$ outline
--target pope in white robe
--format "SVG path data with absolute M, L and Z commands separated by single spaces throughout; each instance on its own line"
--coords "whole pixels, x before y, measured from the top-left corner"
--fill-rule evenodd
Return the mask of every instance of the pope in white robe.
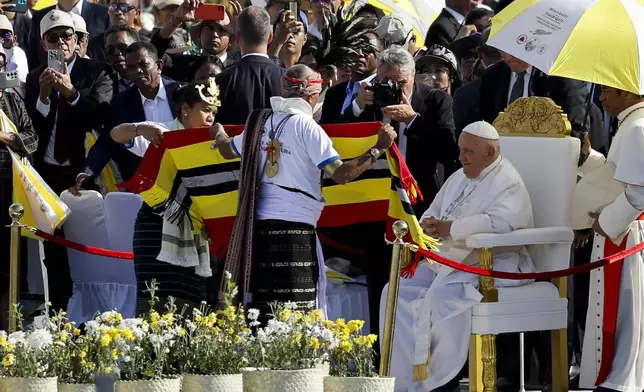
M 471 329 L 471 309 L 483 299 L 478 290 L 478 276 L 454 270 L 445 266 L 423 262 L 411 279 L 401 279 L 395 326 L 391 373 L 396 379 L 396 392 L 409 391 L 459 391 L 458 377 L 467 359 Z M 459 139 L 460 157 L 463 168 L 452 175 L 443 186 L 421 220 L 421 224 L 428 235 L 441 238 L 440 255 L 470 265 L 479 264 L 479 252 L 465 247 L 465 240 L 472 235 L 482 233 L 507 233 L 515 230 L 534 227 L 531 200 L 522 179 L 511 163 L 500 155 L 497 131 L 489 123 L 477 122 L 465 128 Z M 534 265 L 525 248 L 494 250 L 494 270 L 510 272 L 534 272 Z M 382 336 L 388 287 L 385 287 L 381 298 L 380 313 L 380 332 Z M 514 286 L 527 283 L 523 281 L 494 280 L 497 286 Z
M 606 113 L 619 118 L 620 126 L 613 140 L 607 159 L 591 149 L 588 141 L 584 143 L 585 154 L 589 156 L 578 171 L 582 178 L 576 189 L 575 209 L 584 207 L 589 214 L 599 218 L 590 223 L 595 231 L 594 243 L 591 261 L 595 261 L 632 247 L 644 241 L 644 122 L 644 99 L 628 92 L 602 86 L 601 98 Z M 596 391 L 642 392 L 644 388 L 644 252 L 639 252 L 619 262 L 591 272 L 589 304 L 582 353 L 580 388 L 587 389 L 597 387 Z

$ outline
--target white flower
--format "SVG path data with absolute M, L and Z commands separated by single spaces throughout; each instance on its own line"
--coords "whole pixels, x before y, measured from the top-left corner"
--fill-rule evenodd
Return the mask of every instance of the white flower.
M 297 308 L 297 304 L 294 302 L 289 301 L 285 303 L 284 306 L 285 309 L 296 310 Z
M 232 274 L 228 271 L 226 271 L 225 270 L 224 275 L 226 279 L 226 280 L 230 280 L 232 278 Z
M 25 333 L 21 331 L 11 333 L 8 337 L 7 342 L 10 345 L 14 346 L 23 345 L 27 343 L 27 342 L 25 338 Z
M 257 320 L 260 314 L 260 312 L 258 309 L 252 308 L 248 310 L 248 319 L 253 321 Z
M 29 334 L 28 339 L 28 343 L 31 348 L 37 351 L 40 351 L 49 347 L 53 344 L 53 338 L 51 334 L 48 330 L 42 329 L 37 329 Z

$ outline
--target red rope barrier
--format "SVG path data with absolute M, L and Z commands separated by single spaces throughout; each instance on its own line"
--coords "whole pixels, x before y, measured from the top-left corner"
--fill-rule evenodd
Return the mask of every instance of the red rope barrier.
M 135 257 L 132 252 L 124 252 L 104 249 L 85 245 L 74 242 L 61 237 L 55 236 L 40 230 L 36 228 L 35 235 L 55 244 L 82 252 L 90 254 L 114 258 L 131 260 Z
M 640 244 L 600 260 L 584 265 L 561 270 L 541 272 L 525 273 L 514 273 L 498 271 L 490 271 L 478 267 L 466 265 L 455 261 L 444 258 L 433 252 L 422 249 L 418 250 L 416 256 L 422 256 L 457 270 L 477 275 L 502 279 L 517 280 L 531 279 L 540 280 L 546 280 L 582 274 L 601 267 L 617 262 L 630 256 L 638 252 L 644 251 L 644 242 Z

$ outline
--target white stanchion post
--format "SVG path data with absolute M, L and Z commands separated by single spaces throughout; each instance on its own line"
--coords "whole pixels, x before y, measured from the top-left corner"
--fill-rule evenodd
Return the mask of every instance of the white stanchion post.
M 525 356 L 524 347 L 524 333 L 520 333 L 520 348 L 520 388 L 519 392 L 525 392 L 525 371 L 524 367 L 525 365 L 524 360 Z

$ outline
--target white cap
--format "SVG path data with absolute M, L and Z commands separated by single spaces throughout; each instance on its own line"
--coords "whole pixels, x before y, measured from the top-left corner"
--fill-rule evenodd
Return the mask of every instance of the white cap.
M 0 30 L 7 30 L 12 32 L 13 34 L 13 27 L 6 15 L 2 14 L 0 14 Z
M 75 31 L 74 23 L 72 18 L 69 13 L 60 10 L 52 9 L 41 19 L 40 26 L 41 38 L 43 38 L 46 32 L 54 28 L 61 27 L 67 27 L 72 29 Z
M 409 22 L 404 17 L 394 14 L 390 14 L 381 18 L 375 31 L 379 39 L 383 40 L 386 46 L 394 44 L 399 45 L 403 45 L 407 44 L 413 35 L 413 28 Z
M 463 129 L 462 133 L 468 133 L 475 136 L 485 139 L 492 140 L 499 140 L 499 135 L 496 129 L 490 124 L 484 121 L 479 121 L 468 125 Z
M 89 34 L 87 30 L 86 23 L 83 17 L 72 12 L 70 15 L 72 17 L 74 25 L 75 32 L 80 33 Z
M 157 9 L 161 10 L 166 7 L 169 6 L 174 5 L 179 6 L 183 4 L 183 0 L 154 0 L 154 5 Z

